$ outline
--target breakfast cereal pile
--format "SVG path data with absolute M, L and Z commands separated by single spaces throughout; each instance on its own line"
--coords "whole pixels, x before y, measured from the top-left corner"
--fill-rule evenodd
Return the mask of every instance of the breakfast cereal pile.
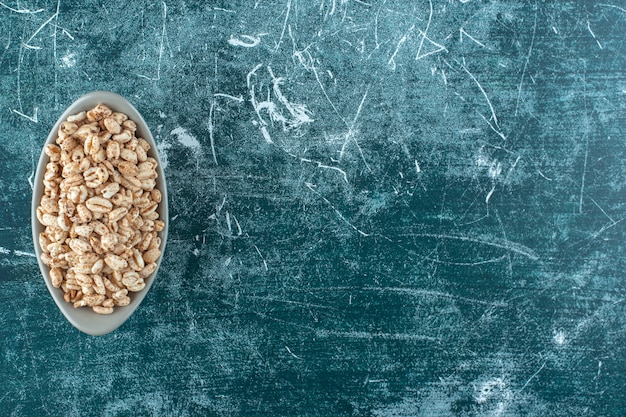
M 39 244 L 42 250 L 41 259 L 50 269 L 51 285 L 64 291 L 64 299 L 76 307 L 88 306 L 99 314 L 111 314 L 115 306 L 127 306 L 130 302 L 129 292 L 140 292 L 146 285 L 144 280 L 156 270 L 161 251 L 161 239 L 158 234 L 165 226 L 157 211 L 162 193 L 156 188 L 157 160 L 149 156 L 150 146 L 146 140 L 136 136 L 137 124 L 121 112 L 114 112 L 105 105 L 100 104 L 90 110 L 70 116 L 60 126 L 55 144 L 47 144 L 44 150 L 49 159 L 44 176 L 44 194 L 36 211 L 38 221 L 46 228 L 39 236 Z

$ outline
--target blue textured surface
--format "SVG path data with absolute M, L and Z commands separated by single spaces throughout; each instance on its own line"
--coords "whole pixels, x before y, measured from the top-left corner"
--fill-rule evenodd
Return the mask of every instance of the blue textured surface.
M 0 414 L 17 416 L 144 415 L 621 416 L 626 408 L 625 210 L 626 164 L 626 6 L 625 2 L 427 1 L 285 0 L 207 4 L 195 1 L 146 4 L 112 1 L 0 2 Z M 48 130 L 64 109 L 83 93 L 104 88 L 126 96 L 149 122 L 164 160 L 170 195 L 170 237 L 159 277 L 139 309 L 121 328 L 106 337 L 90 337 L 73 329 L 56 308 L 39 274 L 32 248 L 29 213 L 32 174 Z

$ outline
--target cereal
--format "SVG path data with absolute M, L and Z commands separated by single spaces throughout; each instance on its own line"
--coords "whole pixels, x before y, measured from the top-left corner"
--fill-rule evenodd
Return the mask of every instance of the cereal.
M 108 213 L 112 211 L 113 205 L 110 201 L 103 197 L 92 197 L 86 201 L 85 204 L 89 210 L 93 212 Z
M 161 201 L 161 191 L 156 188 L 157 161 L 149 155 L 150 145 L 145 139 L 136 137 L 137 124 L 122 113 L 114 112 L 102 103 L 92 109 L 70 116 L 60 125 L 55 142 L 45 146 L 44 151 L 49 159 L 44 176 L 44 194 L 36 211 L 37 219 L 46 228 L 37 238 L 42 251 L 41 259 L 50 269 L 51 285 L 64 291 L 64 300 L 76 307 L 91 307 L 97 314 L 111 314 L 115 307 L 128 306 L 131 301 L 128 293 L 142 291 L 146 285 L 145 279 L 156 270 L 156 264 L 161 255 L 161 240 L 157 233 L 163 230 L 165 223 L 159 217 L 157 209 Z
M 160 256 L 161 255 L 160 250 L 155 248 L 156 249 L 150 249 L 143 254 L 143 259 L 145 263 L 151 263 L 156 261 Z
M 113 307 L 106 307 L 103 305 L 101 306 L 93 306 L 93 311 L 99 314 L 109 314 L 113 313 Z

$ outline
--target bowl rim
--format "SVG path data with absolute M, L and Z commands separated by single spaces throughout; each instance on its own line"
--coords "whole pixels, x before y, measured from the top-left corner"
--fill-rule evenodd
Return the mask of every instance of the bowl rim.
M 165 253 L 169 225 L 167 185 L 162 162 L 154 139 L 148 125 L 139 112 L 128 99 L 116 93 L 102 90 L 98 90 L 86 94 L 75 100 L 60 116 L 50 131 L 41 149 L 41 153 L 33 180 L 31 207 L 31 226 L 35 253 L 40 270 L 49 292 L 59 309 L 68 321 L 80 331 L 95 336 L 104 335 L 117 329 L 134 313 L 148 293 L 156 277 Z M 49 274 L 49 267 L 42 262 L 41 257 L 42 250 L 39 246 L 39 234 L 45 227 L 38 222 L 36 211 L 44 191 L 43 177 L 49 158 L 45 153 L 45 146 L 51 143 L 55 143 L 59 126 L 70 115 L 89 110 L 100 103 L 105 104 L 114 111 L 122 112 L 137 124 L 138 137 L 142 137 L 150 144 L 151 148 L 148 154 L 158 161 L 156 186 L 161 192 L 162 198 L 158 208 L 159 218 L 166 224 L 159 234 L 161 238 L 161 255 L 157 261 L 157 268 L 150 276 L 145 279 L 146 285 L 142 291 L 128 294 L 131 298 L 131 303 L 127 306 L 115 308 L 113 313 L 109 315 L 101 315 L 88 308 L 74 308 L 72 304 L 64 301 L 62 289 L 52 286 Z

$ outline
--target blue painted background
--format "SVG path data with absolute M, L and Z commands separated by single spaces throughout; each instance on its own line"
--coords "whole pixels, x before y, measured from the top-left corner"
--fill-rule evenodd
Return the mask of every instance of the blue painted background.
M 0 8 L 0 415 L 26 416 L 354 415 L 359 416 L 622 416 L 626 407 L 625 189 L 626 185 L 626 2 L 445 0 L 441 1 L 306 0 L 214 2 L 2 1 Z M 62 111 L 83 93 L 104 88 L 127 96 L 149 123 L 165 163 L 170 197 L 170 237 L 158 279 L 136 314 L 113 334 L 98 338 L 79 333 L 63 318 L 49 295 L 36 265 L 30 233 L 30 203 L 33 173 L 47 133 Z

